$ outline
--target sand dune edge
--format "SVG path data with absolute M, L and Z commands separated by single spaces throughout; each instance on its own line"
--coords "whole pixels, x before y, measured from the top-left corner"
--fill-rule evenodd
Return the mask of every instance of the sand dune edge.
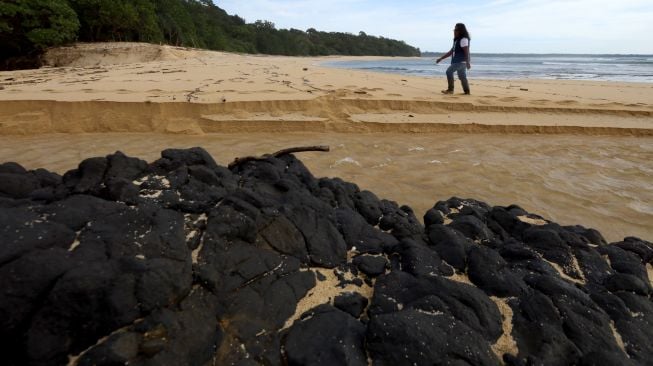
M 408 133 L 431 132 L 577 134 L 600 135 L 653 136 L 652 112 L 647 110 L 628 110 L 588 108 L 565 108 L 477 105 L 470 103 L 454 103 L 423 101 L 352 99 L 326 96 L 308 100 L 245 101 L 221 103 L 193 103 L 181 102 L 163 103 L 141 102 L 24 100 L 18 101 L 0 101 L 0 135 L 30 135 L 50 133 L 149 132 L 183 134 L 228 133 L 252 131 L 265 132 L 391 132 Z

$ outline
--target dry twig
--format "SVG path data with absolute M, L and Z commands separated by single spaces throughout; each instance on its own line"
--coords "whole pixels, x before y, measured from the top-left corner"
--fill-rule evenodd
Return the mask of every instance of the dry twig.
M 271 157 L 277 157 L 292 153 L 312 151 L 317 151 L 326 152 L 330 151 L 330 146 L 306 146 L 304 147 L 294 147 L 281 150 L 271 154 L 265 154 L 261 156 L 249 156 L 238 158 L 228 165 L 228 168 L 233 168 L 241 164 L 251 161 L 257 161 L 264 160 Z

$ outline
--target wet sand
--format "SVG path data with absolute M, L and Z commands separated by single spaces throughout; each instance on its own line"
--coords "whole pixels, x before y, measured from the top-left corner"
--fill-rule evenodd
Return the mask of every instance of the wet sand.
M 379 197 L 391 199 L 414 208 L 419 217 L 437 201 L 454 196 L 479 199 L 494 205 L 517 204 L 548 219 L 564 224 L 578 224 L 598 229 L 611 242 L 631 235 L 653 240 L 653 138 L 635 137 L 560 135 L 517 135 L 432 133 L 426 134 L 389 133 L 243 133 L 192 135 L 117 133 L 99 134 L 61 134 L 30 136 L 0 136 L 0 161 L 15 161 L 29 168 L 42 167 L 62 173 L 75 167 L 82 159 L 109 154 L 117 150 L 151 161 L 159 157 L 160 151 L 164 148 L 201 146 L 208 150 L 220 164 L 226 165 L 236 157 L 269 153 L 286 147 L 309 145 L 330 145 L 333 151 L 326 153 L 309 152 L 297 154 L 316 176 L 340 177 L 376 193 Z

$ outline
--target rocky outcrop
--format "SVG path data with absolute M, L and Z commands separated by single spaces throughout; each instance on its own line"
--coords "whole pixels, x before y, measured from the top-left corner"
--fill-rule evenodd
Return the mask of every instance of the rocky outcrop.
M 316 178 L 292 154 L 237 164 L 230 169 L 220 166 L 203 149 L 167 150 L 152 164 L 120 153 L 86 160 L 62 176 L 41 169 L 29 171 L 15 163 L 0 164 L 0 343 L 4 364 L 11 365 L 389 365 L 462 364 L 471 365 L 650 364 L 653 358 L 652 243 L 635 238 L 608 244 L 597 231 L 577 226 L 560 226 L 515 206 L 493 207 L 479 201 L 454 198 L 436 204 L 424 216 L 425 227 L 410 208 L 381 198 L 337 178 Z

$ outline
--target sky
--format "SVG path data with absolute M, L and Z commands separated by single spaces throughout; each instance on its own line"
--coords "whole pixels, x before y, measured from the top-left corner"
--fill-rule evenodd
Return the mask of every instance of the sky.
M 653 54 L 653 0 L 497 0 L 483 1 L 473 0 L 447 1 L 407 0 L 403 1 L 379 0 L 214 0 L 215 4 L 224 9 L 230 14 L 237 14 L 250 23 L 260 19 L 274 22 L 277 28 L 316 29 L 322 31 L 348 32 L 356 34 L 360 31 L 373 35 L 402 40 L 409 44 L 420 48 L 422 52 L 448 50 L 451 46 L 452 30 L 456 22 L 465 22 L 472 38 L 470 49 L 474 52 L 495 53 L 534 53 Z

